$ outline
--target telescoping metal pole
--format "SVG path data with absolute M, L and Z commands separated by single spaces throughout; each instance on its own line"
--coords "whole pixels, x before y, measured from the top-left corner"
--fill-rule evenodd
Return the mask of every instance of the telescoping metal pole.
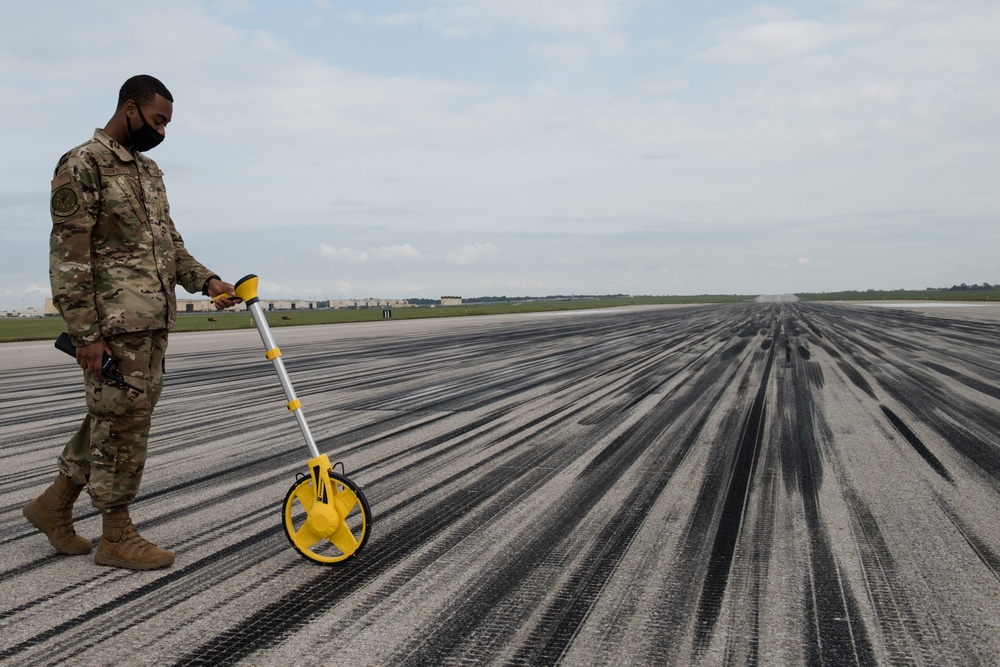
M 273 363 L 288 402 L 287 407 L 294 415 L 313 459 L 320 456 L 318 448 L 302 411 L 301 402 L 297 397 L 281 357 L 281 353 L 272 335 L 257 296 L 257 276 L 249 275 L 237 282 L 235 286 L 236 295 L 242 299 L 251 313 L 259 333 L 267 351 L 265 357 Z

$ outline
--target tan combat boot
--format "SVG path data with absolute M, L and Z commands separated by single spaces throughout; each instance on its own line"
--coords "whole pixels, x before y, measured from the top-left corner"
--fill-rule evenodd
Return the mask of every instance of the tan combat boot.
M 32 525 L 46 535 L 51 545 L 64 554 L 79 555 L 90 553 L 92 546 L 91 541 L 75 533 L 72 520 L 72 508 L 83 487 L 74 483 L 66 476 L 60 473 L 50 487 L 34 500 L 23 507 L 23 514 Z
M 162 549 L 151 543 L 138 534 L 130 519 L 127 507 L 118 507 L 103 513 L 103 534 L 94 557 L 95 564 L 135 570 L 150 570 L 170 566 L 174 561 L 173 553 Z

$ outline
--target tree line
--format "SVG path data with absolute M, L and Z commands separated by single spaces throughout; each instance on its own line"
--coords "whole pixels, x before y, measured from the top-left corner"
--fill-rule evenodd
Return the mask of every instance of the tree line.
M 1000 284 L 994 285 L 985 282 L 981 284 L 975 284 L 969 285 L 964 283 L 950 287 L 927 288 L 928 291 L 955 291 L 978 290 L 993 290 L 1000 289 Z

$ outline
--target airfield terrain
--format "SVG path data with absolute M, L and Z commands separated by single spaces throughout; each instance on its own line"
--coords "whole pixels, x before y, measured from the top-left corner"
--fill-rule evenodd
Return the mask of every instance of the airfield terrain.
M 167 359 L 167 384 L 156 413 L 143 489 L 131 512 L 142 534 L 178 555 L 167 570 L 137 573 L 95 566 L 91 556 L 61 556 L 23 519 L 20 508 L 53 480 L 55 457 L 86 412 L 79 369 L 48 343 L 0 344 L 0 663 L 17 665 L 324 664 L 345 665 L 1000 665 L 1000 320 L 996 306 L 958 309 L 887 308 L 780 300 L 772 303 L 669 307 L 283 328 L 275 334 L 318 445 L 364 490 L 374 517 L 370 541 L 343 567 L 316 566 L 293 551 L 279 524 L 280 503 L 309 457 L 256 330 L 173 335 Z M 75 511 L 77 532 L 97 539 L 100 519 L 84 497 Z

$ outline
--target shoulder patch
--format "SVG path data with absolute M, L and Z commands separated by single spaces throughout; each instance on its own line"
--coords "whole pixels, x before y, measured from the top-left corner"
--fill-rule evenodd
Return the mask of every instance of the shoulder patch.
M 51 202 L 51 207 L 53 214 L 61 217 L 65 217 L 73 214 L 80 208 L 76 192 L 71 187 L 61 187 L 52 193 Z

